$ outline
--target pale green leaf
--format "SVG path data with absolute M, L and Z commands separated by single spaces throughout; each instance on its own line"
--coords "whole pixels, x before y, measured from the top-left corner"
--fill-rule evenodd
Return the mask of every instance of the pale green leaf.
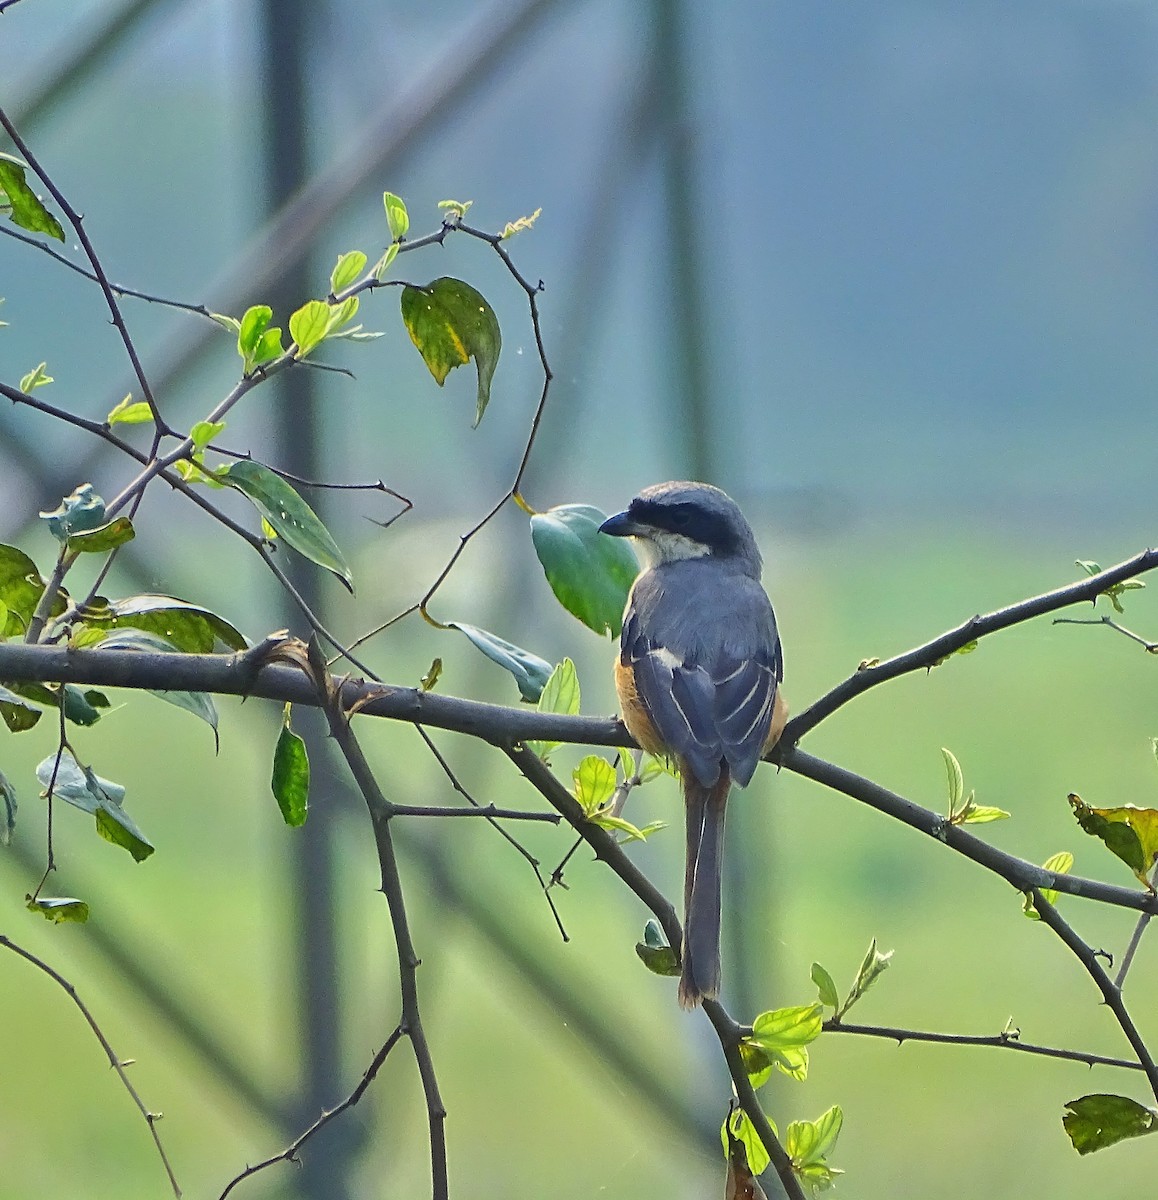
M 367 255 L 360 251 L 354 250 L 340 255 L 331 274 L 330 283 L 331 294 L 336 295 L 352 284 L 359 278 L 367 263 Z

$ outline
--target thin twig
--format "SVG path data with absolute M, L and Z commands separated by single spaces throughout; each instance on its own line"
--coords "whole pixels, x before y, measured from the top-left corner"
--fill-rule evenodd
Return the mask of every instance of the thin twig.
M 158 1132 L 157 1125 L 163 1114 L 152 1112 L 144 1103 L 128 1076 L 125 1061 L 118 1056 L 90 1010 L 78 993 L 74 985 L 46 962 L 20 946 L 4 935 L 0 935 L 0 945 L 9 949 L 41 970 L 62 988 L 78 1008 L 104 1051 L 109 1061 L 146 1123 L 169 1180 L 174 1195 L 179 1198 L 182 1193 Z
M 539 431 L 549 395 L 553 374 L 547 356 L 541 328 L 538 297 L 543 285 L 530 283 L 517 268 L 503 245 L 501 235 L 488 233 L 465 225 L 460 222 L 447 223 L 443 230 L 457 229 L 490 245 L 498 255 L 527 298 L 536 347 L 543 375 L 542 387 L 515 475 L 509 487 L 480 519 L 459 537 L 458 544 L 420 599 L 355 640 L 350 646 L 352 650 L 415 612 L 427 613 L 428 605 L 452 571 L 469 544 L 511 500 L 518 500 L 521 487 Z
M 391 1051 L 404 1034 L 403 1028 L 399 1025 L 376 1054 L 364 1073 L 362 1079 L 349 1096 L 334 1108 L 325 1110 L 318 1119 L 298 1136 L 283 1150 L 255 1164 L 248 1166 L 230 1181 L 220 1195 L 219 1200 L 225 1200 L 233 1189 L 244 1180 L 279 1162 L 299 1162 L 298 1154 L 307 1141 L 322 1128 L 338 1116 L 358 1103 L 372 1082 Z
M 1001 1033 L 994 1035 L 978 1035 L 948 1034 L 894 1027 L 853 1024 L 831 1019 L 824 1022 L 825 1033 L 845 1033 L 891 1040 L 900 1045 L 909 1041 L 952 1045 L 994 1047 L 1040 1056 L 1079 1062 L 1088 1066 L 1102 1065 L 1131 1070 L 1144 1070 L 1143 1066 L 1137 1061 L 1025 1042 L 1013 1033 Z
M 500 808 L 492 804 L 470 808 L 450 808 L 432 805 L 414 805 L 391 803 L 392 816 L 439 817 L 481 817 L 490 820 L 512 820 L 544 822 L 558 824 L 562 818 L 555 812 L 516 810 Z
M 531 868 L 548 905 L 561 937 L 565 943 L 570 940 L 557 907 L 549 890 L 549 886 L 542 873 L 540 861 L 509 832 L 491 820 L 492 827 L 521 855 Z M 442 770 L 454 790 L 476 808 L 483 807 L 462 784 L 444 756 L 421 724 L 415 724 L 416 730 Z
M 1125 627 L 1107 615 L 1094 618 L 1054 618 L 1051 624 L 1088 625 L 1106 626 L 1140 645 L 1149 653 L 1158 653 L 1158 642 L 1151 641 Z
M 150 294 L 109 281 L 109 287 L 118 296 L 138 299 L 153 304 L 201 316 L 218 324 L 211 311 L 204 305 L 174 300 Z M 0 225 L 0 233 L 20 241 L 33 248 L 45 253 L 62 265 L 93 282 L 100 283 L 100 279 L 95 273 L 69 258 L 48 244 L 30 236 L 8 225 Z
M 0 123 L 27 164 L 53 197 L 76 234 L 104 296 L 114 325 L 118 332 L 141 389 L 142 395 L 152 414 L 158 439 L 168 431 L 156 403 L 133 341 L 123 317 L 114 291 L 83 225 L 83 219 L 60 190 L 24 141 L 4 110 L 0 107 Z
M 1143 912 L 1137 920 L 1118 972 L 1114 980 L 1115 986 L 1120 989 L 1124 986 L 1125 979 L 1129 971 L 1139 946 L 1142 937 L 1151 918 L 1152 914 Z M 1158 882 L 1158 864 L 1150 874 L 1151 888 Z

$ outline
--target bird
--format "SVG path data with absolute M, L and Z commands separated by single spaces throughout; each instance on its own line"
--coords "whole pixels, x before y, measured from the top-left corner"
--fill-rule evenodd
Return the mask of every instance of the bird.
M 720 982 L 721 873 L 726 802 L 733 783 L 746 788 L 758 763 L 778 742 L 789 714 L 781 687 L 785 667 L 774 610 L 761 582 L 762 558 L 751 528 L 737 504 L 721 489 L 701 482 L 671 481 L 643 489 L 624 511 L 608 518 L 598 527 L 604 535 L 633 538 L 642 566 L 631 587 L 623 619 L 615 682 L 625 728 L 645 751 L 673 760 L 681 777 L 686 813 L 685 915 L 678 1000 L 688 1010 L 719 994 Z

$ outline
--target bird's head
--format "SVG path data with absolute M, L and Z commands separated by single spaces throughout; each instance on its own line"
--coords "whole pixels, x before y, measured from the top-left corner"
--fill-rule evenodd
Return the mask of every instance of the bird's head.
M 759 578 L 761 559 L 751 528 L 737 505 L 720 488 L 697 482 L 672 481 L 646 488 L 636 496 L 626 510 L 609 518 L 600 527 L 601 532 L 614 536 L 634 538 L 644 558 L 646 567 L 683 560 L 709 557 L 729 560 Z

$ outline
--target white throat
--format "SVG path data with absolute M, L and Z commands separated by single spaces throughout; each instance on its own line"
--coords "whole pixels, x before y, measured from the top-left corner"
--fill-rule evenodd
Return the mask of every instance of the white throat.
M 644 569 L 650 569 L 660 564 L 705 557 L 712 553 L 707 545 L 683 535 L 663 530 L 657 530 L 646 537 L 633 537 L 632 540 L 635 545 Z

